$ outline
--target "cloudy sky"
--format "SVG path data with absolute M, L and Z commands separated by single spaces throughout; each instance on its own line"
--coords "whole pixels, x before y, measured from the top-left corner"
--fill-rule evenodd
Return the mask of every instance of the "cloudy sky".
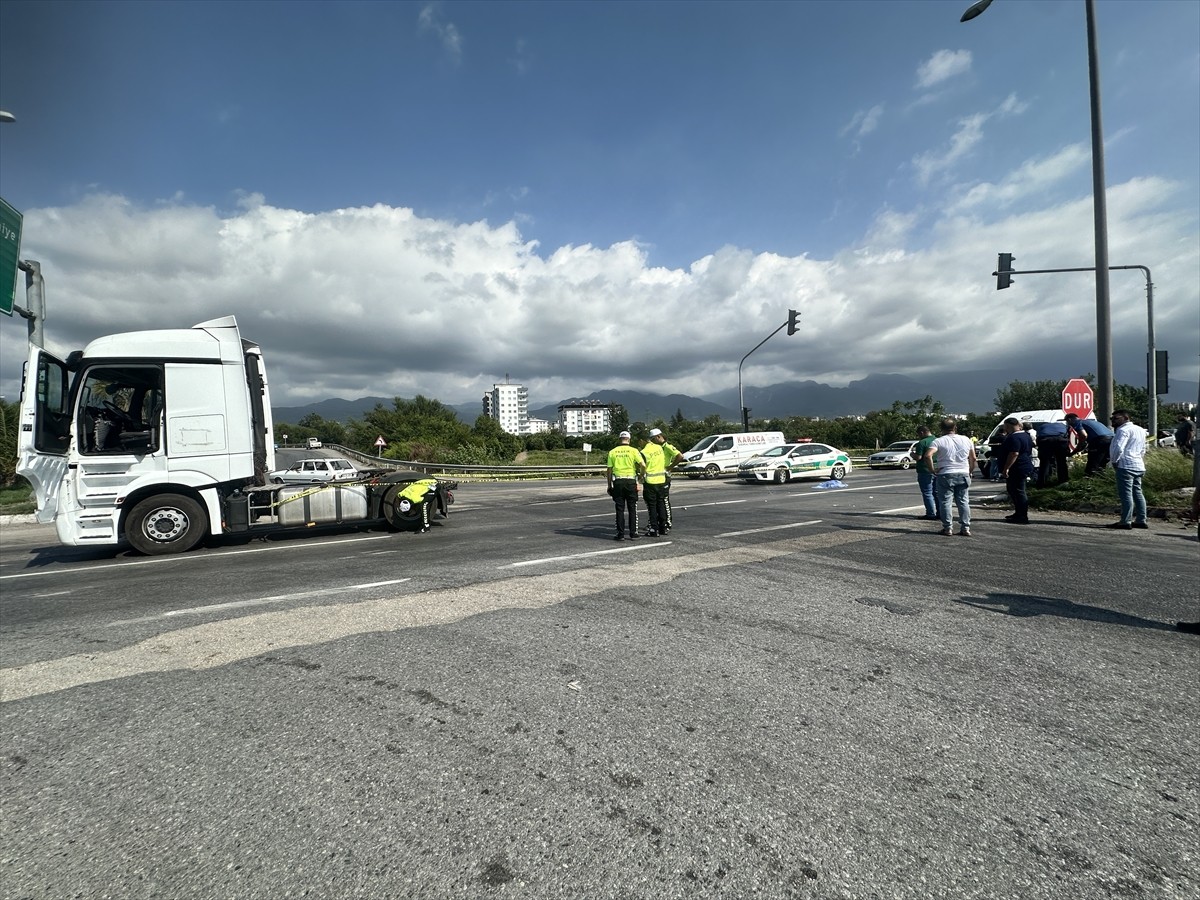
M 7 0 L 0 5 L 0 105 L 18 120 L 0 127 L 0 195 L 25 214 L 22 257 L 41 261 L 48 285 L 47 345 L 64 353 L 105 332 L 192 325 L 230 312 L 267 354 L 276 406 L 334 397 L 425 394 L 453 404 L 474 400 L 506 375 L 529 386 L 533 407 L 608 387 L 700 395 L 736 386 L 740 358 L 799 309 L 801 332 L 775 336 L 745 363 L 746 385 L 810 379 L 840 385 L 874 372 L 950 378 L 959 370 L 996 370 L 1006 380 L 1071 377 L 1097 370 L 1095 280 L 1091 273 L 1019 276 L 1008 291 L 995 291 L 996 252 L 1014 252 L 1018 270 L 1092 266 L 1094 262 L 1085 6 L 1082 0 L 998 0 L 974 22 L 958 22 L 968 0 L 808 2 L 54 3 Z M 1200 343 L 1200 2 L 1101 0 L 1098 4 L 1111 263 L 1152 269 L 1157 346 L 1170 352 L 1172 383 L 1198 380 Z M 1143 274 L 1112 273 L 1113 357 L 1116 380 L 1143 385 L 1148 322 Z M 26 323 L 0 320 L 0 393 L 17 397 Z

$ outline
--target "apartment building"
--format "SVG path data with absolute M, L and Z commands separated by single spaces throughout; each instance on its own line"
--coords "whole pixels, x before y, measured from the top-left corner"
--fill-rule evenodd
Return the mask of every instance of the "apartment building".
M 484 396 L 483 408 L 485 413 L 497 421 L 505 432 L 512 434 L 524 434 L 528 432 L 528 391 L 523 385 L 510 383 L 506 378 L 506 383 L 494 385 L 490 394 Z
M 559 405 L 558 410 L 558 428 L 563 435 L 576 436 L 598 433 L 608 433 L 611 429 L 611 407 L 599 401 L 580 401 Z

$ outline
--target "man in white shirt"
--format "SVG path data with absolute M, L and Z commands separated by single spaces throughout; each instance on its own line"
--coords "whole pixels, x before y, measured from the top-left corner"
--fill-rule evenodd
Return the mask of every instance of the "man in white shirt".
M 973 442 L 967 438 L 957 434 L 957 421 L 950 416 L 940 422 L 941 435 L 925 450 L 924 459 L 935 471 L 935 489 L 940 503 L 939 514 L 942 526 L 941 535 L 952 536 L 953 514 L 951 496 L 958 511 L 960 523 L 959 536 L 970 536 L 970 511 L 969 498 L 970 476 L 977 463 Z
M 1110 445 L 1110 456 L 1116 475 L 1116 480 L 1121 509 L 1121 520 L 1106 527 L 1120 530 L 1147 529 L 1147 507 L 1141 484 L 1145 470 L 1146 430 L 1132 422 L 1130 410 L 1120 409 L 1113 412 L 1111 420 L 1115 432 Z

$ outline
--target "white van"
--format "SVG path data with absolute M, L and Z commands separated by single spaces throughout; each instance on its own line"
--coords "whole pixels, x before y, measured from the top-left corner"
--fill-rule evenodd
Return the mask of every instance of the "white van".
M 705 437 L 689 450 L 682 454 L 685 461 L 679 469 L 690 478 L 714 478 L 721 474 L 736 474 L 740 463 L 769 448 L 786 442 L 783 433 L 775 431 L 716 434 Z
M 1039 424 L 1065 421 L 1065 413 L 1060 409 L 1043 409 L 1045 410 L 1021 411 L 1000 416 L 998 423 L 976 452 L 982 469 L 986 474 L 990 471 L 987 465 L 998 452 L 1004 438 L 1003 429 L 1004 420 L 1013 416 L 1023 425 L 1028 422 L 1036 429 Z M 1036 442 L 1034 452 L 1034 466 L 1038 465 Z M 1095 419 L 1094 413 L 1089 411 L 1088 415 L 1082 418 Z

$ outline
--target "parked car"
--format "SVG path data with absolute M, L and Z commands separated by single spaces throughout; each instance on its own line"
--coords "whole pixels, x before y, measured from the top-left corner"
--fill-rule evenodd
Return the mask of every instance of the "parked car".
M 825 479 L 840 479 L 853 470 L 849 455 L 839 449 L 819 443 L 804 442 L 783 444 L 772 447 L 740 464 L 737 473 L 738 478 L 750 482 L 767 482 L 786 483 L 795 478 L 819 477 Z
M 906 470 L 912 467 L 916 462 L 915 449 L 918 441 L 898 441 L 890 444 L 884 449 L 869 456 L 867 462 L 868 466 L 873 469 L 898 467 Z
M 353 481 L 361 474 L 349 460 L 338 458 L 303 459 L 289 468 L 272 472 L 268 477 L 274 484 L 295 483 L 319 483 L 339 481 Z

